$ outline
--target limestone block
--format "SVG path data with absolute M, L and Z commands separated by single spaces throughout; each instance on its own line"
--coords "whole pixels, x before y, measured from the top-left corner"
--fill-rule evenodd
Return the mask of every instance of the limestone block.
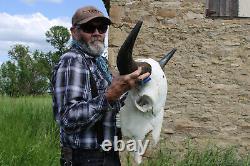
M 112 27 L 110 28 L 109 41 L 109 45 L 117 47 L 120 47 L 122 45 L 128 34 L 123 30 L 118 28 L 114 28 Z
M 124 7 L 119 6 L 115 5 L 112 5 L 110 9 L 110 17 L 113 23 L 120 23 L 122 19 L 123 18 L 125 13 L 124 12 Z
M 172 18 L 176 17 L 177 13 L 176 15 L 176 10 L 164 8 L 159 8 L 157 11 L 157 16 L 159 16 L 165 18 Z

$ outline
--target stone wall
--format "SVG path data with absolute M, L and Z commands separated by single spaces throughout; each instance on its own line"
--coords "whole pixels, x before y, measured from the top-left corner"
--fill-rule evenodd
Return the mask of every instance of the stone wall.
M 110 16 L 114 23 L 111 27 L 110 31 L 109 44 L 110 62 L 114 65 L 118 49 L 137 20 L 143 20 L 144 24 L 141 30 L 134 49 L 134 56 L 151 57 L 157 60 L 165 53 L 175 47 L 177 51 L 165 69 L 169 86 L 167 103 L 165 109 L 165 118 L 161 136 L 162 140 L 176 148 L 182 148 L 187 139 L 191 139 L 194 144 L 201 145 L 205 145 L 210 142 L 223 146 L 233 145 L 238 149 L 240 153 L 250 152 L 250 58 L 250 19 L 212 19 L 204 18 L 205 6 L 205 2 L 200 0 L 111 0 Z

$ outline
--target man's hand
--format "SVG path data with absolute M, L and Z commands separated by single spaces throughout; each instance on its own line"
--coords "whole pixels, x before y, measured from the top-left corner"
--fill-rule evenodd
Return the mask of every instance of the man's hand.
M 111 102 L 119 99 L 121 95 L 138 85 L 137 82 L 141 81 L 142 80 L 150 75 L 150 73 L 145 73 L 141 75 L 140 76 L 141 70 L 142 70 L 140 66 L 137 70 L 130 74 L 121 76 L 117 76 L 113 79 L 111 84 L 108 88 L 105 95 L 106 95 L 108 101 Z

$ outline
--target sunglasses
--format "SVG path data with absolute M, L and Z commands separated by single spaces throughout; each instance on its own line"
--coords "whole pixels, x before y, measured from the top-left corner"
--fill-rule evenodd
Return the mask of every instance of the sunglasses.
M 106 33 L 107 29 L 108 29 L 108 25 L 102 25 L 104 24 L 99 25 L 87 24 L 80 24 L 82 25 L 78 25 L 79 29 L 81 29 L 83 32 L 88 33 L 94 33 L 96 30 L 97 29 L 100 34 Z

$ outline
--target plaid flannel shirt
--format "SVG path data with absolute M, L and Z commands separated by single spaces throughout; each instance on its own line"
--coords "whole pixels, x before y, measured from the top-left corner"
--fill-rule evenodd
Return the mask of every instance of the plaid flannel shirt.
M 60 126 L 60 138 L 61 146 L 72 147 L 70 148 L 95 149 L 100 148 L 100 142 L 98 142 L 98 134 L 102 134 L 103 139 L 113 141 L 116 132 L 115 117 L 120 108 L 120 102 L 116 102 L 111 105 L 108 102 L 104 94 L 108 86 L 108 82 L 104 78 L 101 72 L 95 63 L 95 59 L 92 57 L 85 54 L 80 50 L 74 49 L 76 52 L 70 51 L 61 56 L 59 63 L 55 67 L 53 71 L 52 83 L 53 97 L 53 109 L 56 120 Z M 89 68 L 91 71 L 98 90 L 98 94 L 96 97 L 92 97 L 90 81 L 90 73 Z M 96 131 L 96 126 L 97 122 L 101 124 L 103 134 Z M 111 107 L 117 111 L 110 111 Z

